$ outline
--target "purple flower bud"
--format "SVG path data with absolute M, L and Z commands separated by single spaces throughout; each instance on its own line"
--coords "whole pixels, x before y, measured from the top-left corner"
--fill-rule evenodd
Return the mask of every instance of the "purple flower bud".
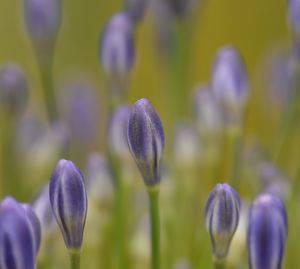
M 215 258 L 222 260 L 227 256 L 231 241 L 236 230 L 239 222 L 240 204 L 240 199 L 238 194 L 228 184 L 224 183 L 225 184 L 217 184 L 210 193 L 208 199 L 206 203 L 205 216 L 207 229 L 210 235 L 213 251 Z
M 99 154 L 94 153 L 89 156 L 87 164 L 86 172 L 87 176 L 86 177 L 87 183 L 88 197 L 94 199 L 99 202 L 107 201 L 111 200 L 114 194 L 114 190 L 113 181 L 112 177 L 111 172 L 105 158 Z
M 194 1 L 192 0 L 168 0 L 170 6 L 175 14 L 179 17 L 184 17 L 191 9 L 192 5 Z
M 214 61 L 211 79 L 211 86 L 214 93 L 216 97 L 219 101 L 227 113 L 236 116 L 236 114 L 241 114 L 249 95 L 248 82 L 244 65 L 240 55 L 234 48 L 230 47 L 226 47 L 219 50 Z
M 72 162 L 67 160 L 61 159 L 57 164 L 52 174 L 49 189 L 50 202 L 52 209 L 54 215 L 60 228 L 67 248 L 73 250 L 80 250 L 82 245 L 83 235 L 87 211 L 87 197 L 82 174 Z
M 30 230 L 29 223 L 26 217 L 25 212 L 21 205 L 11 197 L 7 197 L 0 203 L 0 269 L 35 269 L 35 243 Z
M 147 99 L 140 99 L 135 103 L 130 116 L 128 126 L 128 142 L 132 154 L 147 186 L 154 186 L 160 183 L 161 177 L 161 165 L 164 146 L 164 131 L 160 119 L 150 104 Z
M 112 153 L 118 155 L 116 156 L 127 158 L 130 154 L 129 147 L 128 149 L 127 134 L 128 122 L 131 110 L 132 109 L 128 106 L 122 106 L 113 111 L 113 112 L 110 118 L 108 128 L 108 146 L 110 150 Z
M 298 0 L 288 0 L 288 17 L 291 28 L 293 35 L 294 38 L 298 45 L 299 45 L 300 37 L 300 1 Z
M 110 20 L 106 26 L 104 31 L 102 34 L 100 42 L 100 56 L 102 65 L 105 72 L 111 79 L 121 81 L 125 80 L 132 68 L 134 60 L 134 51 L 133 28 L 132 21 L 127 13 L 123 12 L 114 15 Z
M 43 236 L 49 232 L 52 232 L 57 226 L 55 222 L 56 222 L 51 208 L 49 196 L 49 185 L 47 184 L 39 193 L 35 199 L 32 205 L 32 207 L 35 213 L 38 218 L 41 225 L 42 233 Z
M 221 111 L 218 103 L 213 93 L 210 89 L 205 86 L 200 86 L 195 92 L 193 100 L 193 104 L 194 114 L 197 126 L 199 131 L 203 138 L 209 139 L 209 138 L 218 136 L 222 131 L 223 124 L 222 120 L 223 120 Z
M 0 102 L 1 106 L 12 112 L 19 112 L 23 110 L 27 102 L 28 96 L 28 87 L 26 78 L 24 73 L 18 65 L 12 64 L 10 63 L 3 66 L 0 71 Z
M 250 212 L 250 216 L 248 228 L 247 240 L 248 254 L 250 266 L 253 269 L 277 269 L 281 268 L 287 233 L 287 218 L 285 208 L 281 200 L 276 196 L 269 194 L 261 194 L 256 199 L 253 204 Z
M 125 10 L 127 11 L 133 22 L 137 22 L 141 20 L 144 14 L 148 4 L 149 0 L 125 0 Z
M 57 34 L 61 23 L 62 7 L 62 0 L 24 0 L 25 19 L 27 30 L 35 46 L 40 48 L 50 44 L 55 40 Z
M 27 204 L 22 204 L 26 216 L 28 221 L 32 237 L 34 242 L 34 247 L 36 255 L 38 251 L 40 246 L 41 240 L 41 226 L 38 218 L 32 208 L 31 205 Z

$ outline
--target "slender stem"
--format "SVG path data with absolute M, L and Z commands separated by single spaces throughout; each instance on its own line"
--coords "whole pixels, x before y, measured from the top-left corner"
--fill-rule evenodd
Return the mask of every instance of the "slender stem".
M 241 156 L 242 144 L 242 135 L 240 131 L 238 131 L 233 133 L 232 132 L 231 136 L 233 151 L 233 155 L 231 167 L 232 167 L 231 177 L 232 185 L 238 192 L 239 190 L 240 183 L 241 177 L 241 170 L 242 160 Z
M 159 192 L 157 189 L 153 190 L 152 189 L 148 191 L 150 202 L 150 211 L 151 231 L 151 247 L 152 251 L 151 260 L 151 268 L 154 269 L 159 269 L 160 267 L 160 226 L 159 205 Z
M 80 269 L 80 252 L 70 252 L 70 269 Z
M 225 261 L 221 260 L 223 261 L 217 260 L 215 260 L 214 263 L 214 269 L 225 269 Z

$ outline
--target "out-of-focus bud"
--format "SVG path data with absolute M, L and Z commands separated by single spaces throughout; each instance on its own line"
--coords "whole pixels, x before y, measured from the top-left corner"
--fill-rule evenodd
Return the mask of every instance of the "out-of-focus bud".
M 201 153 L 201 149 L 197 132 L 193 126 L 189 124 L 185 123 L 178 126 L 175 131 L 174 146 L 173 148 L 174 152 L 174 157 L 179 166 L 191 166 L 196 165 L 200 158 Z
M 87 197 L 82 174 L 72 162 L 67 160 L 61 159 L 57 164 L 52 174 L 49 189 L 50 204 L 54 215 L 60 228 L 67 248 L 70 250 L 80 251 L 82 245 L 83 235 L 87 211 Z
M 240 204 L 240 199 L 238 194 L 228 184 L 224 183 L 225 184 L 217 184 L 214 188 L 210 193 L 208 199 L 206 203 L 205 216 L 207 230 L 208 230 L 210 235 L 213 251 L 214 257 L 218 260 L 223 260 L 227 256 L 231 241 L 236 230 L 239 222 Z
M 113 197 L 114 193 L 114 189 L 112 176 L 107 163 L 104 157 L 100 154 L 94 153 L 89 156 L 86 169 L 87 190 L 89 198 L 93 199 L 97 201 L 110 201 Z
M 281 268 L 287 234 L 287 218 L 285 208 L 281 200 L 276 196 L 269 194 L 262 194 L 257 197 L 252 206 L 250 213 L 247 240 L 248 254 L 250 267 L 253 269 L 276 269 Z
M 300 41 L 300 1 L 298 0 L 288 0 L 288 16 L 289 22 L 294 40 L 296 44 L 295 44 L 298 49 L 299 49 Z
M 35 243 L 30 230 L 29 223 L 26 217 L 25 212 L 21 205 L 11 197 L 7 197 L 0 203 L 0 269 L 35 269 Z
M 127 77 L 133 66 L 134 60 L 134 50 L 133 29 L 133 25 L 128 13 L 122 12 L 114 15 L 109 21 L 106 26 L 104 31 L 101 36 L 100 45 L 100 56 L 102 65 L 105 72 L 112 81 L 122 82 L 127 79 Z
M 0 72 L 0 103 L 1 107 L 6 108 L 9 112 L 13 112 L 15 114 L 22 112 L 27 102 L 28 96 L 28 86 L 26 78 L 24 73 L 22 69 L 17 65 L 9 63 L 1 67 Z
M 109 121 L 108 128 L 108 135 L 107 139 L 108 141 L 108 145 L 110 152 L 119 157 L 123 159 L 127 159 L 130 155 L 130 151 L 128 146 L 127 135 L 127 131 L 129 118 L 131 110 L 132 109 L 128 106 L 122 106 L 113 111 L 112 113 Z
M 135 103 L 130 116 L 128 126 L 128 141 L 131 152 L 141 173 L 145 183 L 149 187 L 156 186 L 161 182 L 161 165 L 164 146 L 164 131 L 160 120 L 154 109 L 152 107 L 147 99 L 140 99 Z
M 239 121 L 243 115 L 243 111 L 246 103 L 248 99 L 249 93 L 248 81 L 244 64 L 237 50 L 231 47 L 224 47 L 218 51 L 214 62 L 211 77 L 211 86 L 214 94 L 224 110 L 225 117 L 226 121 L 232 122 Z
M 266 162 L 263 162 L 258 168 L 258 176 L 262 185 L 264 189 L 264 192 L 270 193 L 276 195 L 282 199 L 284 200 L 286 198 L 290 195 L 290 185 L 286 177 L 287 176 L 284 176 L 280 170 L 270 163 Z
M 34 243 L 34 247 L 36 255 L 37 254 L 40 246 L 41 240 L 41 226 L 39 220 L 32 207 L 28 204 L 22 204 L 25 214 L 27 218 L 32 236 Z
M 68 83 L 64 88 L 62 92 L 62 98 L 60 98 L 61 104 L 60 103 L 63 118 L 70 131 L 72 134 L 71 138 L 74 143 L 73 147 L 81 147 L 86 150 L 86 149 L 90 149 L 95 147 L 99 135 L 98 130 L 98 124 L 100 120 L 99 102 L 95 87 L 88 81 L 84 79 Z
M 195 1 L 191 0 L 168 0 L 170 6 L 175 15 L 181 18 L 185 16 L 191 9 Z
M 57 226 L 55 222 L 55 219 L 51 208 L 49 196 L 49 185 L 47 185 L 41 190 L 35 199 L 32 204 L 32 207 L 40 223 L 42 232 L 42 236 L 49 234 L 53 231 L 54 231 Z
M 196 122 L 197 127 L 201 136 L 205 139 L 209 139 L 214 138 L 220 135 L 222 131 L 223 124 L 222 119 L 222 114 L 217 101 L 213 93 L 208 87 L 204 86 L 199 86 L 195 92 L 193 98 L 193 105 L 194 115 Z
M 149 0 L 125 0 L 125 10 L 126 10 L 134 23 L 139 22 L 143 17 L 147 7 Z
M 55 41 L 61 23 L 62 7 L 62 0 L 24 0 L 24 6 L 26 27 L 28 32 L 32 40 L 34 47 L 39 50 L 47 49 L 48 47 L 52 48 L 53 44 Z

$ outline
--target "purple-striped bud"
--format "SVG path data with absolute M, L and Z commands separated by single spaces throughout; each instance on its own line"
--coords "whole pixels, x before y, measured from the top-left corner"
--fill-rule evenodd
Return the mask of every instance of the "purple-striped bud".
M 114 15 L 110 20 L 106 26 L 104 31 L 101 36 L 100 45 L 100 56 L 102 65 L 105 72 L 112 80 L 122 81 L 126 79 L 128 75 L 132 68 L 134 61 L 134 50 L 133 29 L 133 25 L 128 13 L 122 12 Z
M 237 116 L 241 116 L 241 114 L 248 98 L 249 92 L 248 85 L 248 81 L 244 64 L 237 50 L 231 47 L 226 47 L 219 50 L 217 54 L 214 62 L 213 67 L 211 78 L 211 86 L 214 93 L 216 97 L 228 115 L 228 117 Z
M 248 229 L 247 242 L 249 262 L 251 269 L 280 269 L 282 264 L 287 233 L 287 217 L 285 208 L 281 200 L 274 195 L 265 193 L 258 196 L 251 207 Z
M 67 248 L 71 250 L 80 250 L 82 245 L 83 235 L 87 211 L 87 197 L 82 174 L 72 162 L 67 160 L 61 159 L 57 164 L 52 174 L 49 189 L 50 204 L 54 215 L 60 228 Z
M 223 184 L 217 184 L 210 193 L 206 205 L 205 213 L 206 227 L 209 232 L 213 250 L 213 254 L 216 259 L 222 260 L 227 256 L 231 241 L 236 230 L 239 222 L 240 204 L 240 200 L 239 196 L 234 189 L 229 186 L 229 185 L 225 183 Z
M 55 41 L 61 23 L 62 9 L 62 0 L 24 0 L 25 19 L 27 30 L 34 44 L 37 48 L 41 49 Z
M 110 150 L 112 153 L 118 155 L 116 156 L 127 158 L 130 154 L 129 147 L 128 149 L 127 134 L 128 122 L 131 110 L 132 109 L 128 106 L 122 106 L 113 111 L 113 112 L 110 118 L 108 128 L 108 136 L 107 138 L 108 142 L 108 146 Z
M 145 184 L 150 187 L 159 184 L 161 177 L 161 165 L 164 146 L 164 131 L 160 120 L 154 109 L 152 107 L 147 99 L 140 99 L 135 103 L 130 116 L 128 126 L 128 141 L 130 150 L 143 177 Z
M 17 65 L 9 63 L 3 66 L 0 71 L 0 102 L 1 106 L 6 108 L 8 110 L 15 113 L 19 112 L 23 110 L 27 102 L 28 96 L 28 86 L 26 78 L 24 73 L 22 69 Z
M 32 236 L 32 237 L 34 241 L 34 248 L 37 255 L 40 245 L 41 241 L 41 227 L 40 222 L 31 205 L 27 204 L 22 204 L 25 214 L 27 218 Z
M 125 10 L 126 10 L 134 23 L 139 22 L 143 17 L 148 4 L 149 4 L 149 0 L 125 0 Z
M 0 269 L 35 269 L 35 244 L 25 212 L 21 205 L 11 197 L 7 197 L 0 203 Z

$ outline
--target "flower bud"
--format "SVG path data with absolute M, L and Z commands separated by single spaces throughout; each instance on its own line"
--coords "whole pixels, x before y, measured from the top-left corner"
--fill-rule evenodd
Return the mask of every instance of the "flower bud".
M 150 187 L 159 184 L 161 177 L 161 165 L 164 146 L 164 131 L 160 119 L 150 104 L 147 99 L 140 99 L 135 103 L 130 116 L 128 126 L 128 141 L 130 150 L 143 177 L 145 184 Z
M 53 213 L 60 228 L 67 248 L 71 250 L 80 250 L 82 245 L 83 235 L 87 211 L 87 197 L 82 174 L 72 162 L 67 160 L 61 159 L 57 164 L 52 174 L 49 189 L 50 202 Z
M 8 111 L 18 113 L 16 112 L 21 112 L 24 108 L 27 102 L 28 96 L 28 87 L 26 78 L 24 73 L 22 69 L 17 65 L 9 63 L 3 66 L 0 71 L 0 102 L 1 106 L 7 108 Z
M 30 230 L 29 223 L 26 217 L 25 212 L 21 205 L 11 197 L 7 197 L 0 203 L 0 269 L 35 269 L 35 243 Z
M 239 117 L 241 117 L 245 105 L 248 98 L 249 93 L 248 84 L 248 80 L 246 75 L 246 71 L 242 60 L 238 52 L 234 48 L 230 47 L 226 47 L 219 50 L 215 59 L 213 66 L 212 74 L 211 79 L 211 86 L 214 93 L 217 99 L 223 107 L 225 114 L 229 119 Z
M 300 1 L 298 0 L 288 0 L 288 16 L 289 22 L 293 36 L 297 46 L 299 45 L 300 39 Z
M 222 260 L 227 256 L 231 241 L 234 234 L 237 228 L 239 222 L 240 204 L 240 199 L 238 194 L 228 184 L 224 183 L 225 184 L 217 184 L 214 188 L 210 193 L 206 205 L 205 213 L 206 225 L 207 229 L 209 232 L 211 240 L 213 250 L 213 254 L 216 259 Z
M 128 106 L 122 106 L 113 111 L 109 121 L 108 128 L 108 138 L 107 136 L 109 150 L 114 154 L 121 158 L 127 158 L 130 154 L 129 147 L 128 149 L 127 134 L 128 122 L 131 110 L 132 109 Z
M 31 233 L 34 242 L 34 246 L 35 252 L 37 255 L 40 246 L 41 240 L 41 226 L 39 220 L 32 207 L 28 204 L 22 204 L 23 208 L 25 212 Z
M 149 0 L 125 0 L 125 10 L 127 11 L 133 22 L 138 22 L 142 19 L 148 4 Z
M 134 60 L 134 51 L 133 28 L 132 21 L 126 12 L 122 12 L 116 14 L 111 18 L 102 34 L 100 42 L 100 56 L 102 65 L 105 72 L 112 80 L 124 81 L 127 77 L 132 68 Z
M 62 7 L 62 0 L 24 0 L 25 19 L 27 30 L 30 36 L 35 47 L 39 49 L 42 49 L 50 45 L 54 42 L 58 32 L 61 23 Z
M 217 100 L 212 91 L 207 86 L 201 86 L 197 88 L 193 97 L 193 105 L 194 115 L 196 122 L 197 127 L 200 133 L 203 138 L 208 139 L 219 136 L 222 131 L 223 124 L 222 119 L 222 114 L 218 104 Z
M 248 254 L 250 267 L 253 269 L 276 269 L 281 268 L 287 233 L 287 218 L 285 208 L 281 200 L 274 195 L 265 193 L 258 196 L 254 202 L 251 208 L 249 220 L 247 239 Z

